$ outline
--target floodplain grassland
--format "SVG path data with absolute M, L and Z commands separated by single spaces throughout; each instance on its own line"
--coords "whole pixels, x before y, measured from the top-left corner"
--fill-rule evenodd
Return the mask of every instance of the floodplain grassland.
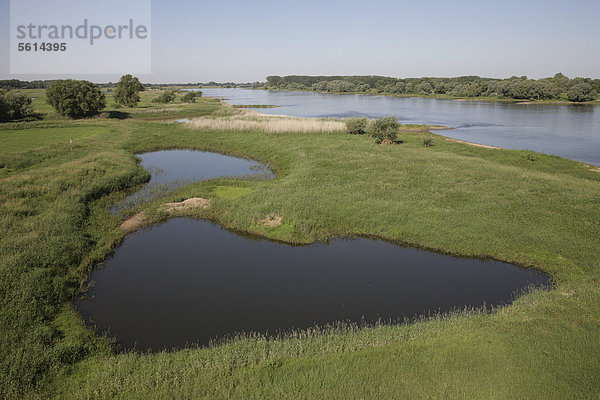
M 231 130 L 168 123 L 180 118 L 231 116 L 234 108 L 204 97 L 194 104 L 157 105 L 150 102 L 159 91 L 145 91 L 139 109 L 115 109 L 108 97 L 108 110 L 99 118 L 72 121 L 57 117 L 40 102 L 35 104 L 43 119 L 0 125 L 0 398 L 108 399 L 113 398 L 476 398 L 596 398 L 600 392 L 600 212 L 600 173 L 581 163 L 531 152 L 484 148 L 448 141 L 434 133 L 432 147 L 422 145 L 427 127 L 404 127 L 399 134 L 402 144 L 376 145 L 370 137 L 339 132 L 266 132 L 258 128 Z M 112 252 L 124 235 L 108 207 L 140 187 L 150 176 L 137 163 L 135 153 L 176 148 L 208 150 L 270 163 L 277 176 L 272 180 L 217 179 L 191 184 L 140 207 L 154 224 L 167 218 L 159 204 L 195 197 L 210 198 L 210 208 L 193 210 L 187 216 L 213 219 L 226 228 L 245 231 L 292 243 L 306 243 L 341 236 L 375 236 L 406 245 L 458 255 L 499 259 L 549 273 L 555 284 L 553 290 L 529 292 L 508 306 L 489 313 L 473 311 L 429 318 L 409 324 L 385 324 L 369 327 L 334 325 L 269 339 L 258 335 L 244 335 L 206 347 L 149 354 L 113 352 L 109 339 L 94 336 L 71 306 L 94 266 Z M 270 227 L 260 222 L 274 213 L 282 218 L 281 225 Z

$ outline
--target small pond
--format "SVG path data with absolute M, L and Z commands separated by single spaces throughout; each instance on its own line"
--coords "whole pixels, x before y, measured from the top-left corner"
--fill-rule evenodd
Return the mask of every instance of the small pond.
M 255 161 L 228 156 L 216 153 L 190 150 L 167 150 L 140 154 L 136 155 L 140 158 L 140 165 L 151 173 L 151 179 L 143 188 L 112 207 L 112 212 L 116 214 L 121 210 L 127 210 L 142 202 L 149 201 L 189 184 L 203 180 L 225 177 L 236 177 L 256 179 L 271 179 L 274 175 L 268 166 Z
M 157 226 L 141 230 L 128 236 L 111 257 L 91 274 L 92 287 L 84 297 L 76 300 L 76 306 L 89 326 L 95 326 L 99 333 L 110 333 L 124 349 L 153 350 L 179 348 L 189 344 L 207 345 L 211 339 L 225 337 L 238 332 L 258 332 L 270 334 L 340 321 L 362 322 L 387 321 L 469 306 L 492 306 L 510 303 L 519 292 L 530 285 L 547 286 L 550 280 L 543 274 L 501 262 L 447 256 L 371 239 L 341 239 L 304 246 L 292 246 L 228 231 L 209 221 L 177 218 Z

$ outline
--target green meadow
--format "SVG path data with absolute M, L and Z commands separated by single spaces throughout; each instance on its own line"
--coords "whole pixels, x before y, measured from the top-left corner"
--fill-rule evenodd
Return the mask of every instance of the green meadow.
M 338 132 L 294 132 L 266 133 L 259 130 L 194 129 L 182 124 L 167 123 L 181 118 L 229 116 L 238 111 L 206 97 L 196 103 L 152 104 L 159 91 L 145 91 L 136 109 L 116 109 L 109 95 L 107 111 L 95 119 L 69 120 L 56 116 L 43 100 L 43 91 L 31 91 L 38 119 L 0 126 L 0 397 L 8 399 L 142 399 L 233 398 L 237 399 L 460 398 L 488 399 L 557 398 L 598 398 L 600 391 L 600 176 L 598 169 L 573 161 L 532 152 L 484 148 L 448 141 L 420 126 L 403 126 L 395 145 L 378 145 L 369 137 Z M 358 326 L 335 324 L 271 338 L 247 334 L 203 348 L 190 348 L 153 354 L 115 352 L 110 337 L 99 337 L 86 328 L 71 303 L 84 287 L 91 270 L 115 249 L 124 236 L 108 207 L 141 187 L 150 177 L 137 163 L 135 153 L 176 148 L 207 150 L 267 162 L 277 175 L 273 180 L 214 179 L 189 185 L 139 207 L 153 224 L 168 218 L 159 205 L 196 196 L 210 199 L 210 208 L 188 211 L 190 217 L 209 218 L 225 227 L 292 243 L 309 243 L 335 237 L 365 235 L 448 254 L 502 260 L 546 272 L 554 282 L 553 290 L 527 292 L 510 305 L 494 310 L 473 310 L 429 317 L 411 323 Z M 282 225 L 270 227 L 261 222 L 270 214 L 282 217 Z M 424 135 L 433 136 L 433 147 L 423 146 Z

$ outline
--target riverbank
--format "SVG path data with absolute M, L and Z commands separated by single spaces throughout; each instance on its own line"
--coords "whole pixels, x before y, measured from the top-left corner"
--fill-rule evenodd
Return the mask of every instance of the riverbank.
M 584 102 L 573 102 L 565 100 L 528 100 L 508 98 L 490 97 L 470 97 L 445 95 L 432 94 L 428 95 L 412 94 L 377 93 L 355 92 L 351 91 L 347 92 L 339 92 L 321 91 L 294 89 L 294 90 L 274 88 L 248 88 L 245 90 L 267 90 L 272 91 L 295 92 L 320 93 L 326 94 L 349 95 L 382 96 L 401 98 L 428 98 L 442 100 L 448 100 L 474 102 L 492 102 L 518 104 L 529 105 L 571 105 L 575 106 L 582 105 L 591 105 L 596 106 L 600 105 L 600 98 L 594 101 Z
M 507 398 L 591 398 L 599 392 L 600 358 L 600 254 L 596 237 L 600 237 L 599 174 L 578 162 L 531 152 L 490 149 L 451 142 L 424 129 L 403 128 L 399 134 L 402 143 L 383 147 L 368 137 L 337 132 L 265 132 L 259 129 L 221 130 L 165 123 L 180 118 L 232 116 L 232 108 L 211 99 L 202 99 L 196 104 L 153 107 L 149 93 L 143 93 L 143 109 L 120 109 L 130 117 L 123 119 L 104 118 L 75 121 L 57 119 L 0 126 L 0 135 L 8 134 L 11 150 L 0 155 L 0 201 L 3 218 L 0 227 L 0 294 L 0 395 L 5 398 L 315 398 L 396 398 L 400 397 L 489 398 L 490 394 Z M 406 324 L 383 324 L 371 327 L 337 325 L 288 334 L 274 340 L 245 334 L 207 347 L 154 354 L 114 354 L 108 340 L 93 336 L 70 305 L 91 271 L 125 235 L 109 207 L 140 187 L 150 177 L 136 162 L 135 153 L 169 148 L 206 150 L 267 162 L 277 175 L 270 181 L 217 179 L 189 185 L 132 211 L 159 222 L 166 216 L 161 205 L 191 198 L 205 199 L 211 206 L 185 210 L 187 216 L 212 219 L 225 227 L 291 243 L 307 243 L 343 236 L 369 236 L 448 254 L 497 259 L 541 270 L 553 278 L 555 290 L 528 292 L 511 305 L 491 313 L 465 311 Z M 31 130 L 45 142 L 26 141 L 21 133 Z M 56 131 L 77 133 L 71 146 L 65 137 L 56 137 Z M 426 134 L 435 138 L 431 148 L 422 143 Z M 279 224 L 269 224 L 264 216 L 276 216 Z

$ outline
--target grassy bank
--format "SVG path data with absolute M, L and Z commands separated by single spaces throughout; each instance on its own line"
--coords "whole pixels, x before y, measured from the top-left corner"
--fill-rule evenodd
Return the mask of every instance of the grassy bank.
M 0 126 L 0 213 L 0 389 L 3 398 L 429 398 L 594 398 L 600 393 L 600 255 L 597 240 L 600 235 L 600 174 L 577 162 L 529 152 L 489 149 L 447 141 L 434 134 L 434 147 L 423 147 L 423 131 L 409 126 L 399 136 L 403 144 L 378 146 L 370 138 L 338 132 L 265 132 L 257 129 L 233 130 L 198 128 L 164 122 L 183 117 L 231 115 L 233 109 L 206 98 L 195 104 L 154 105 L 150 102 L 155 93 L 146 92 L 142 108 L 113 110 L 100 119 L 70 121 L 57 118 L 48 109 L 45 120 Z M 216 151 L 268 162 L 278 176 L 272 181 L 213 180 L 189 185 L 143 208 L 155 222 L 163 218 L 157 204 L 193 197 L 210 198 L 211 206 L 192 215 L 214 219 L 227 228 L 247 231 L 290 242 L 305 243 L 337 236 L 373 235 L 411 246 L 476 257 L 490 257 L 539 269 L 551 275 L 557 287 L 549 292 L 534 292 L 491 314 L 462 314 L 405 325 L 364 328 L 344 327 L 304 332 L 276 340 L 247 337 L 205 348 L 155 354 L 113 354 L 107 341 L 90 334 L 70 305 L 92 267 L 109 253 L 124 235 L 107 207 L 147 180 L 149 175 L 137 165 L 134 153 L 165 148 L 191 148 Z M 282 225 L 270 228 L 260 222 L 273 213 L 282 217 Z

